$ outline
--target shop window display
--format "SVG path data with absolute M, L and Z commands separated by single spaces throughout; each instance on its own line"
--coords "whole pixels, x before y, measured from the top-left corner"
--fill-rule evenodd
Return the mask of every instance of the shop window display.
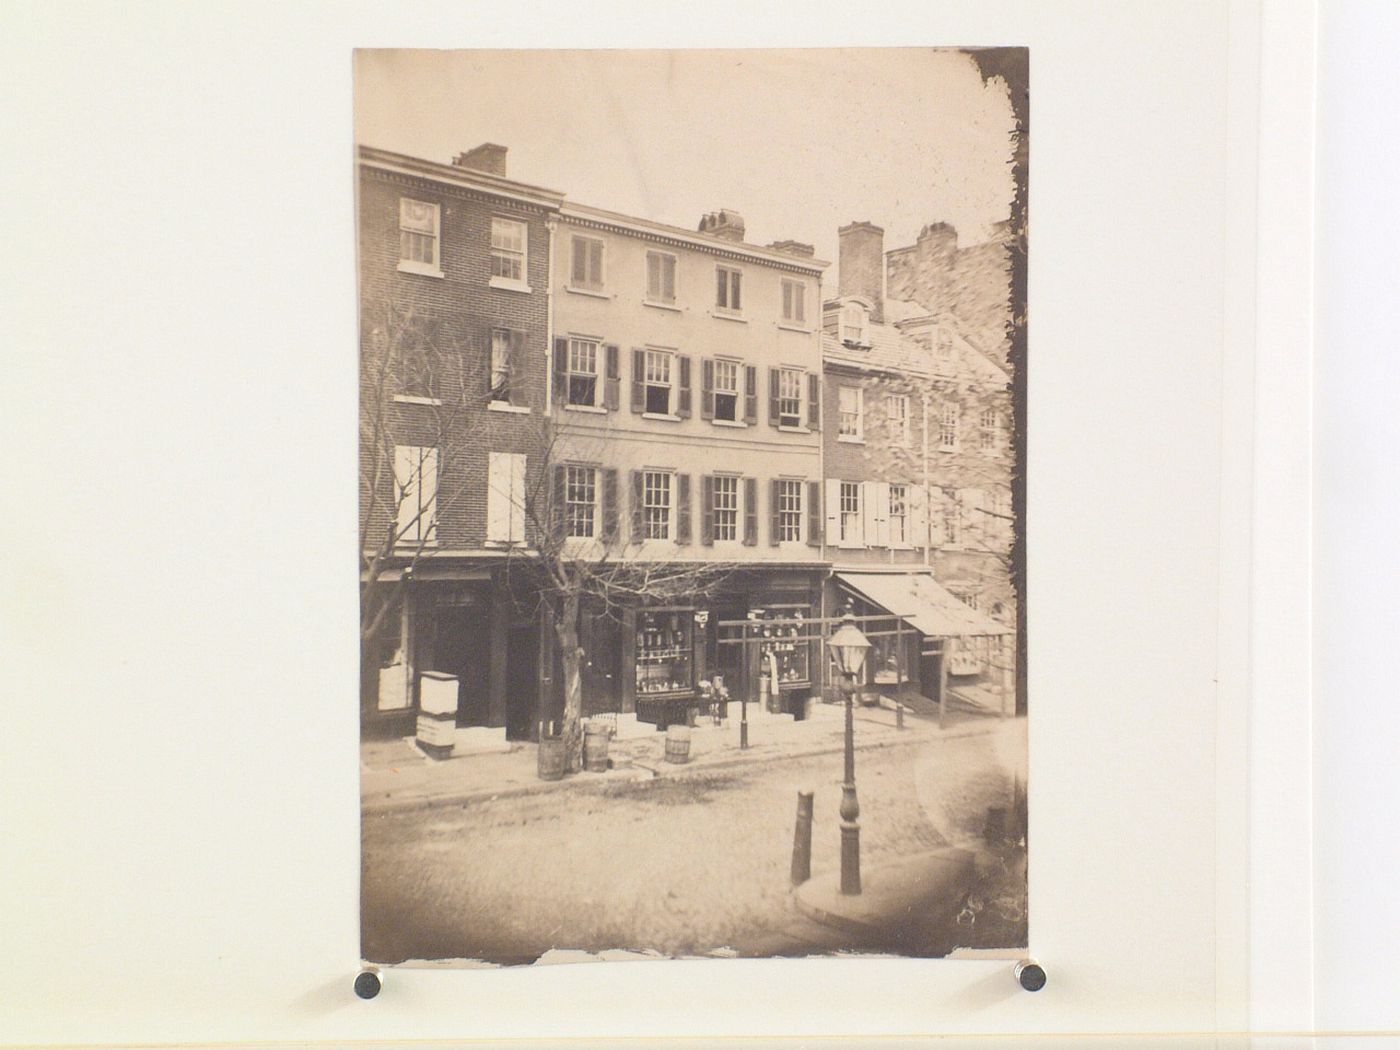
M 775 662 L 780 686 L 810 683 L 808 627 L 805 621 L 809 611 L 805 608 L 779 608 L 765 611 L 757 620 L 762 652 Z M 774 622 L 787 620 L 791 623 Z
M 636 662 L 636 695 L 644 697 L 690 692 L 694 689 L 693 632 L 692 614 L 688 611 L 640 612 L 637 618 Z

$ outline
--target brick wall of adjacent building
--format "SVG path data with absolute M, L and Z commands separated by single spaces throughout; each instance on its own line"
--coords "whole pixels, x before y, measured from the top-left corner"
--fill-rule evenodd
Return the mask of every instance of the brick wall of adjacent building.
M 955 314 L 969 336 L 993 353 L 1002 367 L 1006 367 L 1006 331 L 1010 284 L 1009 256 L 1001 236 L 973 246 L 959 247 L 957 231 L 945 222 L 926 225 L 913 245 L 886 252 L 886 288 L 889 298 L 919 303 L 931 312 Z

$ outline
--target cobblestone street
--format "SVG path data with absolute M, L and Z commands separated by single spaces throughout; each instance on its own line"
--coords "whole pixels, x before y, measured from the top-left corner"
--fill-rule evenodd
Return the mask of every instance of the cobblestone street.
M 838 867 L 841 756 L 829 754 L 706 770 L 643 782 L 611 781 L 590 788 L 393 812 L 367 812 L 363 823 L 365 955 L 373 961 L 398 962 L 410 958 L 476 958 L 499 962 L 529 962 L 552 948 L 649 950 L 665 954 L 804 954 L 836 947 L 795 913 L 788 892 L 797 790 L 815 790 L 812 875 Z M 942 738 L 915 736 L 907 743 L 859 752 L 857 760 L 864 867 L 979 834 L 987 807 L 1009 804 L 1009 779 L 1000 772 L 1010 737 L 1013 749 L 1025 726 L 1013 720 L 984 733 Z

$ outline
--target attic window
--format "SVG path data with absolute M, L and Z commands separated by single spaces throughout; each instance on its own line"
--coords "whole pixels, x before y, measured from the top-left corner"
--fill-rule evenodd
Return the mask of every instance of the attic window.
M 840 337 L 842 342 L 846 344 L 864 344 L 868 343 L 867 334 L 867 317 L 865 309 L 857 303 L 849 303 L 842 307 L 840 323 Z

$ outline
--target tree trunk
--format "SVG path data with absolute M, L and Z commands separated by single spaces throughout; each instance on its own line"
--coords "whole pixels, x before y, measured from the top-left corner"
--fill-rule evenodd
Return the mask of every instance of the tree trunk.
M 576 593 L 564 597 L 555 627 L 561 654 L 564 690 L 562 734 L 566 759 L 566 768 L 569 773 L 577 773 L 582 769 L 581 690 L 581 650 L 579 646 L 579 599 Z

